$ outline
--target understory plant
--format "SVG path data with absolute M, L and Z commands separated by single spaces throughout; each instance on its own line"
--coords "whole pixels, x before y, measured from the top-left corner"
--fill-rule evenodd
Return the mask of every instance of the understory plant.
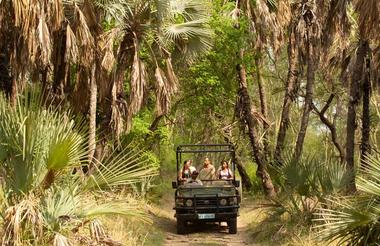
M 276 204 L 274 211 L 277 215 L 282 215 L 287 214 L 291 220 L 300 222 L 302 225 L 307 224 L 311 225 L 315 210 L 320 207 L 321 203 L 330 197 L 334 196 L 343 192 L 349 180 L 351 174 L 347 172 L 345 168 L 340 162 L 329 160 L 322 160 L 318 158 L 309 156 L 302 157 L 299 161 L 295 161 L 291 156 L 287 156 L 281 166 L 274 167 L 274 181 L 279 190 L 278 195 L 274 200 Z
M 315 228 L 319 230 L 318 235 L 319 239 L 329 242 L 335 241 L 340 245 L 379 245 L 380 239 L 380 161 L 379 157 L 372 156 L 367 158 L 365 162 L 358 171 L 356 178 L 357 194 L 349 196 L 340 196 L 328 199 L 323 207 L 319 208 L 315 214 L 317 217 L 314 222 L 320 223 Z
M 4 95 L 0 94 L 0 213 L 1 245 L 8 245 L 104 245 L 119 244 L 109 238 L 106 231 L 101 222 L 101 216 L 108 215 L 136 216 L 143 221 L 148 221 L 142 210 L 143 203 L 130 195 L 118 196 L 113 191 L 122 187 L 129 193 L 134 189 L 130 185 L 144 182 L 157 174 L 157 164 L 152 162 L 144 153 L 143 149 L 136 144 L 122 145 L 115 147 L 103 160 L 94 160 L 94 169 L 90 172 L 83 172 L 89 164 L 88 159 L 87 132 L 83 122 L 75 120 L 70 113 L 61 113 L 55 107 L 44 106 L 38 93 L 30 92 L 19 96 L 15 105 L 11 105 Z

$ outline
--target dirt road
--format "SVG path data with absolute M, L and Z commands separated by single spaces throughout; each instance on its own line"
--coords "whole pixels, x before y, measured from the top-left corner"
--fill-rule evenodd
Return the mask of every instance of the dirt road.
M 172 210 L 173 203 L 169 197 L 161 200 L 161 206 L 155 209 L 154 213 L 155 215 L 155 223 L 157 227 L 161 229 L 164 233 L 165 238 L 164 245 L 177 246 L 185 246 L 189 245 L 193 246 L 202 245 L 230 245 L 234 246 L 241 245 L 255 245 L 254 241 L 249 232 L 249 222 L 260 216 L 259 208 L 252 206 L 250 201 L 243 200 L 240 211 L 240 215 L 238 218 L 238 233 L 234 235 L 228 233 L 228 229 L 226 223 L 222 223 L 219 226 L 218 223 L 212 224 L 190 225 L 189 226 L 188 234 L 184 235 L 180 235 L 176 234 L 176 221 L 174 217 L 174 210 Z

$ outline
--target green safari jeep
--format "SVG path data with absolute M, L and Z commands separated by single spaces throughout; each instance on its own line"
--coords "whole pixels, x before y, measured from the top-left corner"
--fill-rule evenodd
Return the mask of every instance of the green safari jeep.
M 235 179 L 235 175 L 229 180 L 216 179 L 210 180 L 201 180 L 203 184 L 189 184 L 178 179 L 172 182 L 172 187 L 176 189 L 175 194 L 175 204 L 174 209 L 177 222 L 177 233 L 182 234 L 186 233 L 188 223 L 201 222 L 227 222 L 229 234 L 237 234 L 237 222 L 238 210 L 240 206 L 241 198 L 239 191 L 240 182 Z M 235 153 L 232 145 L 220 144 L 204 144 L 202 145 L 182 145 L 178 146 L 176 151 L 177 163 L 177 174 L 179 170 L 183 153 L 221 153 L 228 154 L 231 158 L 231 171 L 234 175 L 235 166 L 233 161 Z

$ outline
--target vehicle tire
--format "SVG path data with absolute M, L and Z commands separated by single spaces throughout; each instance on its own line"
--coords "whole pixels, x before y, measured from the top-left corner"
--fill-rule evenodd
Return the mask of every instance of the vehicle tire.
M 186 232 L 186 221 L 180 218 L 177 218 L 177 234 L 185 234 Z
M 228 226 L 229 234 L 236 234 L 237 232 L 237 218 L 232 218 L 227 222 Z

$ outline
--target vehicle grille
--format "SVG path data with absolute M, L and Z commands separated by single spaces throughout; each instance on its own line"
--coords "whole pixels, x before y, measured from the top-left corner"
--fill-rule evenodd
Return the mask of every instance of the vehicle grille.
M 195 201 L 196 205 L 200 207 L 215 207 L 219 204 L 216 203 L 218 203 L 217 199 L 204 199 L 196 198 Z

